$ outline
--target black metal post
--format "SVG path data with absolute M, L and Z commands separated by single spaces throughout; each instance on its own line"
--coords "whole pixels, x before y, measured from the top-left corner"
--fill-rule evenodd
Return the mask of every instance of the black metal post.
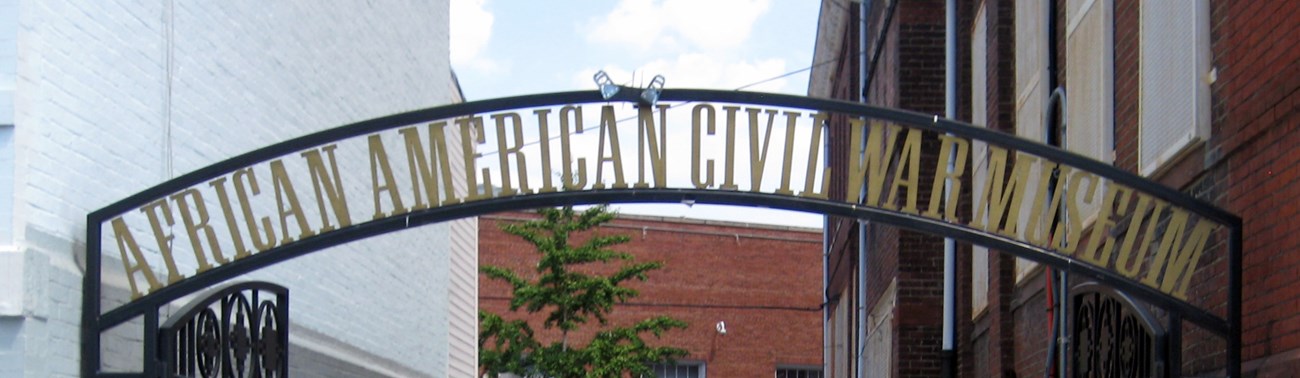
M 143 356 L 144 360 L 143 372 L 146 377 L 161 377 L 159 358 L 159 353 L 158 342 L 160 337 L 159 328 L 159 318 L 158 309 L 154 308 L 144 314 L 143 340 L 144 348 Z
M 1070 305 L 1072 298 L 1070 291 L 1070 274 L 1073 269 L 1064 269 L 1059 272 L 1060 279 L 1060 283 L 1058 299 L 1059 303 L 1058 312 L 1060 328 L 1060 333 L 1056 336 L 1060 345 L 1058 349 L 1057 364 L 1057 368 L 1060 373 L 1058 377 L 1064 378 L 1069 376 L 1069 357 L 1071 353 L 1072 334 L 1069 322 L 1071 320 L 1070 311 Z
M 1177 312 L 1169 312 L 1168 348 L 1169 354 L 1167 355 L 1168 367 L 1168 377 L 1173 378 L 1178 378 L 1182 376 L 1182 325 L 1183 321 L 1181 315 Z
M 1242 225 L 1240 219 L 1236 219 L 1234 223 L 1229 225 L 1231 234 L 1228 241 L 1229 257 L 1229 297 L 1228 310 L 1229 334 L 1227 338 L 1227 376 L 1235 378 L 1241 377 L 1242 319 L 1241 309 L 1242 305 Z
M 101 247 L 100 242 L 101 233 L 99 217 L 94 213 L 87 216 L 86 230 L 85 271 L 83 278 L 83 285 L 81 339 L 81 377 L 94 377 L 99 370 L 100 344 L 100 334 L 98 318 L 100 314 Z

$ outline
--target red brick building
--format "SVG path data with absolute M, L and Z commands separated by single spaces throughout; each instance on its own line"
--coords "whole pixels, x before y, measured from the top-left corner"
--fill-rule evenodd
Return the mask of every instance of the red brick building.
M 958 5 L 958 119 L 1077 153 L 1174 188 L 1240 216 L 1244 220 L 1242 366 L 1243 376 L 1293 376 L 1300 364 L 1300 167 L 1300 13 L 1300 1 L 1146 0 L 1063 1 L 959 0 Z M 828 292 L 831 298 L 827 319 L 835 345 L 863 346 L 833 349 L 827 356 L 828 376 L 936 376 L 938 372 L 942 282 L 940 238 L 872 224 L 862 228 L 842 219 L 827 228 L 830 245 Z M 816 53 L 809 94 L 943 115 L 944 69 L 944 0 L 855 1 L 823 1 Z M 1048 296 L 1060 297 L 1062 286 L 1047 283 L 1053 273 L 1041 266 L 977 246 L 959 247 L 958 376 L 1041 376 L 1064 360 L 1071 374 L 1088 374 L 1072 354 L 1052 356 Z M 1151 311 L 1153 335 L 1181 334 L 1181 342 L 1139 357 L 1153 366 L 1144 375 L 1222 376 L 1226 357 L 1225 341 L 1141 302 L 1128 303 L 1124 314 Z M 1222 236 L 1214 237 L 1215 253 L 1200 263 L 1206 275 L 1193 280 L 1188 296 L 1191 302 L 1223 317 L 1227 310 L 1226 265 Z M 1090 282 L 1076 277 L 1068 283 L 1069 301 L 1081 300 Z M 845 152 L 850 140 L 832 131 L 830 145 Z M 867 243 L 866 260 L 858 261 L 858 245 Z M 1072 338 L 1071 354 L 1085 341 Z M 865 299 L 865 312 L 851 311 Z M 1065 115 L 1044 120 L 1050 112 Z
M 650 274 L 648 281 L 631 284 L 641 295 L 615 310 L 610 322 L 623 325 L 656 315 L 668 315 L 689 323 L 688 329 L 672 331 L 660 343 L 687 349 L 691 355 L 679 362 L 694 374 L 696 368 L 709 377 L 769 377 L 779 370 L 820 372 L 822 363 L 821 278 L 821 230 L 708 221 L 624 215 L 598 229 L 601 234 L 625 234 L 633 240 L 615 248 L 633 254 L 638 261 L 662 261 L 665 267 Z M 532 213 L 514 212 L 479 217 L 479 266 L 494 265 L 528 273 L 536 264 L 536 253 L 530 244 L 501 231 L 499 224 L 532 218 Z M 509 286 L 480 276 L 479 287 L 480 308 L 511 318 L 508 311 Z M 725 322 L 726 334 L 717 331 L 717 323 Z

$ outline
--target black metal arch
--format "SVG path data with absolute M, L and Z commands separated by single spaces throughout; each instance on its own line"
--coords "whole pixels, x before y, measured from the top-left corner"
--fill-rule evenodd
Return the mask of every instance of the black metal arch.
M 689 189 L 614 189 L 573 191 L 502 197 L 438 207 L 361 223 L 281 246 L 219 266 L 153 292 L 123 306 L 100 314 L 101 223 L 153 200 L 202 183 L 214 177 L 298 151 L 346 139 L 415 124 L 467 115 L 544 106 L 614 102 L 638 102 L 638 91 L 629 89 L 606 101 L 597 91 L 566 92 L 523 96 L 463 103 L 409 112 L 346 125 L 267 146 L 188 173 L 131 196 L 87 215 L 87 267 L 83 285 L 82 376 L 98 376 L 101 332 L 141 316 L 157 327 L 157 309 L 183 296 L 249 272 L 336 245 L 422 225 L 507 210 L 551 206 L 610 203 L 674 203 L 687 202 L 772 208 L 857 218 L 945 236 L 988 247 L 1060 269 L 1081 274 L 1167 310 L 1182 314 L 1183 318 L 1228 339 L 1228 374 L 1236 377 L 1240 359 L 1240 272 L 1241 220 L 1234 215 L 1178 191 L 1083 156 L 999 132 L 925 114 L 840 101 L 765 93 L 709 90 L 663 90 L 660 102 L 719 102 L 817 110 L 890 121 L 911 127 L 960 136 L 1036 155 L 1089 172 L 1160 199 L 1229 228 L 1229 299 L 1227 319 L 1125 278 L 1113 272 L 1011 238 L 937 220 L 848 203 L 766 193 Z

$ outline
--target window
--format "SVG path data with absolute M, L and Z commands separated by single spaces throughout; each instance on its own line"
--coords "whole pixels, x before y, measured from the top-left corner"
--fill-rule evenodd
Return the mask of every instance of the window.
M 892 377 L 892 372 L 890 367 L 893 354 L 894 336 L 892 327 L 894 320 L 894 309 L 897 305 L 897 280 L 891 282 L 873 308 L 872 312 L 864 323 L 868 330 L 868 337 L 866 345 L 865 359 L 860 367 L 867 377 Z
M 1113 0 L 1081 0 L 1064 2 L 1064 19 L 1050 13 L 1045 2 L 1016 2 L 1016 135 L 1026 139 L 1048 143 L 1049 137 L 1044 120 L 1050 95 L 1056 88 L 1048 88 L 1053 74 L 1047 72 L 1049 43 L 1046 24 L 1049 17 L 1064 25 L 1064 61 L 1057 64 L 1066 78 L 1059 83 L 1065 94 L 1065 126 L 1062 134 L 1052 136 L 1064 149 L 1103 162 L 1113 161 L 1114 89 L 1114 53 Z M 1038 265 L 1025 259 L 1017 259 L 1015 275 L 1016 283 L 1026 279 Z M 1098 212 L 1099 206 L 1086 205 L 1078 207 L 1076 216 L 1082 218 L 1085 224 Z M 1089 204 L 1098 203 L 1103 191 L 1098 190 L 1092 199 L 1083 201 Z M 978 254 L 978 264 L 984 265 L 986 260 Z M 1029 174 L 1040 175 L 1036 166 Z M 976 170 L 985 168 L 977 162 Z M 1028 213 L 1030 207 L 1021 210 Z
M 971 65 L 972 69 L 971 80 L 972 123 L 977 126 L 988 126 L 987 106 L 987 77 L 989 72 L 987 68 L 987 28 L 986 3 L 981 2 L 975 16 L 971 38 Z M 972 286 L 971 311 L 972 317 L 977 316 L 987 307 L 988 281 L 988 248 L 980 246 L 973 246 L 972 263 Z M 987 165 L 977 161 L 975 165 L 976 188 L 987 179 Z M 973 156 L 982 158 L 986 155 L 987 147 L 984 143 L 975 143 Z
M 777 378 L 823 378 L 824 376 L 821 367 L 780 367 L 776 369 L 775 376 Z
M 674 364 L 656 364 L 652 365 L 655 378 L 701 378 L 705 377 L 705 368 L 703 363 L 697 362 L 684 362 L 680 361 Z
M 1068 2 L 1066 6 L 1066 61 L 1064 65 L 1066 79 L 1064 83 L 1066 92 L 1064 133 L 1063 138 L 1055 140 L 1067 150 L 1104 162 L 1113 162 L 1113 127 L 1114 122 L 1113 77 L 1114 68 L 1113 5 L 1111 0 L 1094 0 L 1079 2 Z M 1073 208 L 1069 217 L 1079 217 L 1085 226 L 1091 223 L 1099 212 L 1103 190 L 1099 188 L 1087 203 Z M 1049 141 L 1048 136 L 1044 135 L 1039 141 Z
M 1209 8 L 1207 0 L 1153 0 L 1140 2 L 1140 42 L 1139 73 L 1140 77 L 1139 112 L 1139 168 L 1142 175 L 1150 176 L 1209 136 L 1209 82 L 1211 77 L 1209 63 Z
M 1064 140 L 1060 141 L 1064 148 L 1096 160 L 1107 162 L 1113 161 L 1113 92 L 1114 50 L 1112 5 L 1110 0 L 1092 0 L 1066 3 L 1066 61 L 1063 65 L 1066 77 L 1064 84 L 1066 92 L 1066 119 Z M 1086 209 L 1085 214 L 1092 214 L 1097 209 Z M 1045 136 L 1035 139 L 1046 140 Z M 1042 125 L 1041 120 L 1034 124 Z

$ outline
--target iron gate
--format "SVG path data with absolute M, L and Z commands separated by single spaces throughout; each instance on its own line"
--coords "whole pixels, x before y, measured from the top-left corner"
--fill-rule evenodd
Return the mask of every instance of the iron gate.
M 1073 329 L 1071 335 L 1073 342 L 1072 364 L 1073 376 L 1078 377 L 1132 378 L 1161 377 L 1166 375 L 1165 352 L 1165 335 L 1161 327 L 1147 311 L 1135 305 L 1130 298 L 1114 290 L 1098 285 L 1090 284 L 1079 288 L 1071 303 Z
M 163 370 L 170 377 L 286 377 L 288 369 L 288 288 L 266 282 L 242 282 L 221 287 L 184 307 L 180 313 L 169 318 L 159 330 L 159 358 L 164 364 Z

